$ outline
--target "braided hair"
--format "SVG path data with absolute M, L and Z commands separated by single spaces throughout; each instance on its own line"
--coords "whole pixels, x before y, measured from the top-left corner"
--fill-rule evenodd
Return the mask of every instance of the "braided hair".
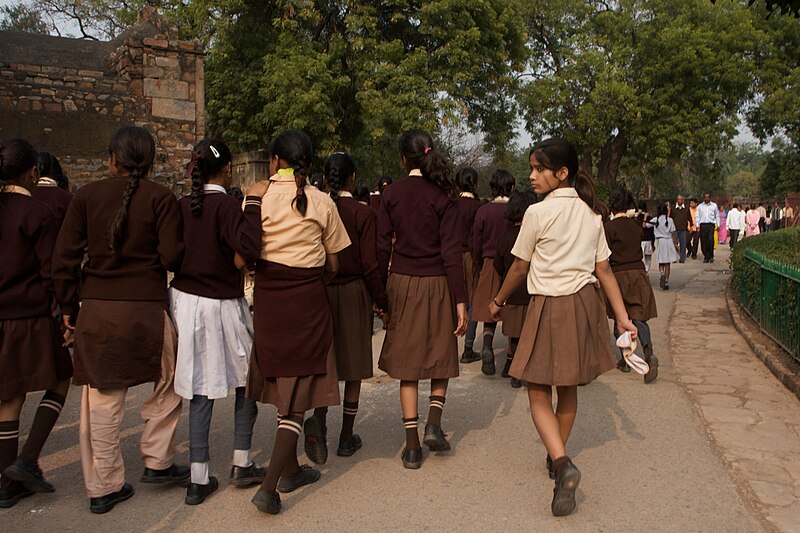
M 324 176 L 327 182 L 330 196 L 338 206 L 339 193 L 344 187 L 349 177 L 355 174 L 356 170 L 356 166 L 351 156 L 343 152 L 336 152 L 328 157 L 324 164 Z
M 201 215 L 203 211 L 204 185 L 230 163 L 232 159 L 231 151 L 223 141 L 216 139 L 207 139 L 199 142 L 192 151 L 191 170 L 191 192 L 190 209 L 193 216 L 197 217 Z
M 146 129 L 136 126 L 123 126 L 116 131 L 109 142 L 108 153 L 114 155 L 117 168 L 123 170 L 127 173 L 128 181 L 122 195 L 122 204 L 113 221 L 110 228 L 110 246 L 115 255 L 119 255 L 122 247 L 127 229 L 128 217 L 128 210 L 132 198 L 139 184 L 139 180 L 145 177 L 149 172 L 153 164 L 155 153 L 155 144 L 152 136 Z
M 408 167 L 412 169 L 418 168 L 425 179 L 441 188 L 449 197 L 454 198 L 458 196 L 458 188 L 451 175 L 451 167 L 445 155 L 436 147 L 430 134 L 420 129 L 414 129 L 407 132 L 400 138 L 399 145 L 401 154 L 406 160 Z
M 276 156 L 287 163 L 294 171 L 295 182 L 297 187 L 296 193 L 291 205 L 304 217 L 308 206 L 308 199 L 305 192 L 305 187 L 313 158 L 313 147 L 310 139 L 307 134 L 300 130 L 289 130 L 281 133 L 271 142 L 269 150 L 272 157 Z
M 37 158 L 37 154 L 32 145 L 24 140 L 15 138 L 4 141 L 0 141 L 0 189 L 10 184 L 17 182 L 20 176 L 32 168 L 36 166 Z

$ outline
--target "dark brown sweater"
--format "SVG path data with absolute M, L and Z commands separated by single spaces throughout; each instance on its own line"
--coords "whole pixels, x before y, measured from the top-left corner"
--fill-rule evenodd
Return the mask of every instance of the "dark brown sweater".
M 34 198 L 44 203 L 56 214 L 59 229 L 63 223 L 67 210 L 73 197 L 71 193 L 55 186 L 45 186 L 39 185 L 34 190 L 32 194 Z
M 57 219 L 53 212 L 42 202 L 22 194 L 6 192 L 0 192 L 0 241 L 2 248 L 0 255 L 0 320 L 28 318 L 50 315 L 54 292 L 51 276 L 51 258 L 58 231 Z
M 184 254 L 181 217 L 178 202 L 170 190 L 147 179 L 142 179 L 130 202 L 127 227 L 121 250 L 115 255 L 110 249 L 110 227 L 121 205 L 122 197 L 128 178 L 107 178 L 87 185 L 77 191 L 69 208 L 57 241 L 53 261 L 53 277 L 59 302 L 65 314 L 75 316 L 79 298 L 109 300 L 152 301 L 167 300 L 167 270 L 175 271 L 180 267 Z M 85 252 L 89 259 L 80 270 Z
M 260 197 L 247 197 L 247 201 L 254 200 L 259 203 L 248 203 L 243 212 L 239 202 L 233 197 L 223 193 L 206 191 L 203 200 L 203 210 L 200 216 L 194 216 L 190 210 L 191 197 L 184 197 L 179 202 L 183 223 L 183 236 L 186 252 L 180 269 L 171 282 L 171 286 L 183 292 L 208 298 L 221 299 L 239 298 L 243 296 L 242 273 L 234 264 L 234 256 L 237 252 L 249 265 L 259 258 L 262 238 Z
M 643 228 L 637 220 L 625 216 L 621 216 L 604 223 L 604 228 L 607 242 L 611 251 L 609 263 L 613 271 L 645 269 L 641 245 L 643 232 Z
M 481 202 L 478 198 L 460 197 L 457 202 L 458 214 L 458 228 L 459 228 L 462 252 L 470 252 L 472 244 L 471 241 L 473 228 L 477 212 L 481 207 Z
M 690 211 L 688 206 L 685 206 L 681 209 L 676 206 L 672 208 L 671 214 L 677 231 L 683 230 L 688 231 L 690 224 Z
M 344 284 L 360 279 L 364 279 L 373 302 L 381 309 L 387 310 L 387 295 L 380 274 L 377 258 L 376 229 L 376 220 L 371 208 L 363 205 L 349 197 L 343 197 L 338 200 L 337 204 L 340 216 L 352 244 L 337 254 L 339 261 L 339 271 L 330 284 Z
M 482 265 L 483 259 L 490 259 L 495 257 L 495 249 L 498 239 L 506 232 L 513 227 L 513 224 L 505 218 L 505 214 L 508 204 L 505 202 L 491 202 L 484 205 L 477 211 L 473 228 L 472 247 L 473 260 L 478 268 Z
M 492 264 L 503 281 L 515 258 L 511 252 L 517 240 L 521 227 L 520 225 L 513 225 L 510 229 L 505 232 L 498 240 L 496 244 L 496 253 Z M 530 300 L 530 295 L 527 290 L 527 280 L 519 285 L 507 300 L 507 304 L 518 305 L 527 305 Z
M 442 189 L 420 176 L 410 176 L 404 180 L 394 183 L 383 191 L 378 222 L 378 259 L 382 277 L 387 275 L 391 259 L 391 272 L 421 277 L 446 275 L 455 303 L 466 303 L 466 286 L 464 278 L 461 246 L 458 229 L 458 215 L 456 202 L 447 196 Z M 392 245 L 393 235 L 396 239 Z

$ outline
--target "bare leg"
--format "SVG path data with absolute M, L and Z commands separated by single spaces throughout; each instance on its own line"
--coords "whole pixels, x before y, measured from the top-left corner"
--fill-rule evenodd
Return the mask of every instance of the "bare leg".
M 528 383 L 528 392 L 533 422 L 541 439 L 547 450 L 549 456 L 554 460 L 558 459 L 566 455 L 564 443 L 561 434 L 560 425 L 552 406 L 552 387 L 548 385 L 543 385 Z
M 557 388 L 557 406 L 555 414 L 558 420 L 560 434 L 565 447 L 569 438 L 576 416 L 578 400 L 577 397 L 577 386 L 563 386 Z

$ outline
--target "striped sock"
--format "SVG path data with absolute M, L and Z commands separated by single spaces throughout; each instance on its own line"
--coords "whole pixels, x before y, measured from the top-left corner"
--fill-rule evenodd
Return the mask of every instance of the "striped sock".
M 19 420 L 5 421 L 0 422 L 0 473 L 15 460 L 17 456 L 19 436 Z M 0 478 L 0 487 L 5 488 L 11 480 L 4 478 Z
M 343 412 L 342 425 L 340 437 L 340 440 L 350 439 L 353 434 L 353 428 L 358 409 L 358 402 L 353 402 L 343 401 Z
M 428 419 L 427 423 L 432 425 L 441 426 L 441 420 L 443 408 L 446 400 L 445 396 L 435 396 L 431 395 L 429 399 L 430 399 L 430 403 Z
M 28 463 L 37 466 L 40 453 L 58 418 L 65 402 L 65 397 L 52 391 L 47 391 L 43 397 L 36 412 L 30 433 L 19 456 Z
M 262 488 L 269 493 L 275 492 L 279 478 L 283 475 L 291 477 L 299 472 L 299 467 L 297 463 L 297 441 L 302 431 L 303 413 L 279 417 L 279 423 L 275 438 L 275 442 L 272 452 L 271 459 L 267 474 L 262 483 Z
M 406 449 L 420 449 L 421 445 L 419 440 L 418 429 L 418 424 L 419 416 L 411 418 L 403 418 L 406 436 Z

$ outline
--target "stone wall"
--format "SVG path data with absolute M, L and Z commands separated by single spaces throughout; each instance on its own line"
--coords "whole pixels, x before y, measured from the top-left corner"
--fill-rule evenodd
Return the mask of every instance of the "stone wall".
M 59 158 L 72 184 L 76 186 L 105 177 L 108 139 L 119 126 L 133 124 L 146 127 L 154 136 L 158 148 L 152 178 L 179 191 L 182 187 L 182 172 L 194 144 L 203 137 L 205 128 L 203 52 L 200 43 L 180 41 L 174 38 L 174 31 L 151 9 L 141 15 L 138 24 L 111 42 L 98 42 L 4 31 L 0 33 L 0 138 L 20 137 L 29 140 L 38 150 L 47 151 Z
M 269 170 L 269 157 L 266 150 L 255 150 L 257 151 L 246 152 L 235 154 L 232 161 L 232 186 L 241 188 L 243 191 L 256 181 L 265 179 L 270 177 Z

